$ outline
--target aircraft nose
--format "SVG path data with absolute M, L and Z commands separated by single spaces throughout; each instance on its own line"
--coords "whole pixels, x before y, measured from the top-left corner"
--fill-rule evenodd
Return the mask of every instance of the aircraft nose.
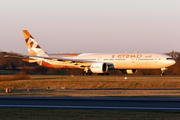
M 174 60 L 169 60 L 168 63 L 169 65 L 173 65 L 177 62 Z
M 173 66 L 176 62 L 175 59 L 174 61 L 173 59 Z

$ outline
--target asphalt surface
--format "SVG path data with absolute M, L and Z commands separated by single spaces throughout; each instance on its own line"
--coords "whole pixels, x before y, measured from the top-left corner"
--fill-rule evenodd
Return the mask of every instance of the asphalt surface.
M 129 98 L 109 97 L 93 97 L 89 98 L 83 97 L 0 97 L 0 108 L 47 108 L 66 109 L 77 109 L 106 110 L 143 110 L 152 111 L 180 111 L 180 98 Z
M 133 89 L 129 88 L 130 89 L 122 88 L 110 88 L 106 89 L 12 89 L 13 92 L 17 92 L 28 91 L 38 91 L 36 92 L 41 91 L 72 91 L 79 90 L 77 91 L 86 90 L 92 91 L 95 90 L 180 90 L 180 88 L 154 88 L 156 89 L 152 88 L 139 88 L 141 89 L 137 88 Z M 0 92 L 5 92 L 5 89 L 0 89 Z

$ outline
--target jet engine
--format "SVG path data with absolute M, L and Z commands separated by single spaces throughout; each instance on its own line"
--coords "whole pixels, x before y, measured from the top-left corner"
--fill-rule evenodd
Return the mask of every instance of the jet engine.
M 120 69 L 120 71 L 124 74 L 133 74 L 137 72 L 137 69 Z
M 91 72 L 94 73 L 106 73 L 108 70 L 108 65 L 105 63 L 93 63 L 90 67 Z

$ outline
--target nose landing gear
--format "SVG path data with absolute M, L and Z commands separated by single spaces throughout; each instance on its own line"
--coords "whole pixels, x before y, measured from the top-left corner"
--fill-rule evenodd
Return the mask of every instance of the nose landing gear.
M 164 71 L 168 69 L 166 68 L 161 68 L 162 74 L 161 72 L 161 76 L 164 76 Z
M 162 71 L 161 76 L 164 76 L 164 73 Z

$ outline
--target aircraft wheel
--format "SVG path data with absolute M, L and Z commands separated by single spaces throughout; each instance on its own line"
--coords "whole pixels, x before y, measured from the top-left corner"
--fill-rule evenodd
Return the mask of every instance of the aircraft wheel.
M 161 76 L 164 76 L 164 73 L 162 73 Z
M 82 72 L 81 75 L 87 75 L 87 73 L 86 72 Z

